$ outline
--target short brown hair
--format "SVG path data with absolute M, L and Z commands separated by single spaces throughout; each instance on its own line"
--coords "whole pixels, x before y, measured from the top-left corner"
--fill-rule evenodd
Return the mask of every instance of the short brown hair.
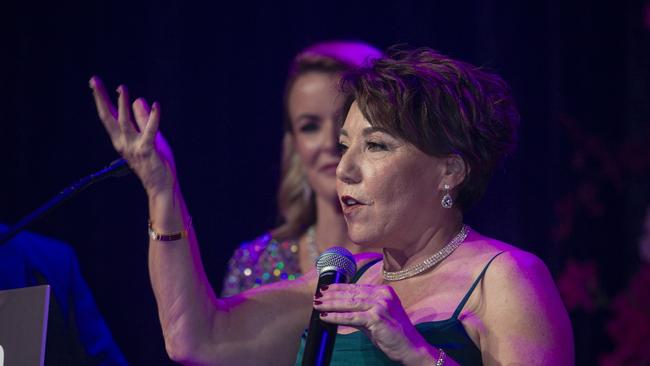
M 464 211 L 480 199 L 497 164 L 514 149 L 516 139 L 515 132 L 519 122 L 519 115 L 507 84 L 497 75 L 467 63 L 452 59 L 428 48 L 409 50 L 392 48 L 386 57 L 376 60 L 368 67 L 350 72 L 345 77 L 343 86 L 353 94 L 362 113 L 371 125 L 384 129 L 391 134 L 412 144 L 428 155 L 439 157 L 457 153 L 469 168 L 466 178 L 457 188 L 456 204 Z

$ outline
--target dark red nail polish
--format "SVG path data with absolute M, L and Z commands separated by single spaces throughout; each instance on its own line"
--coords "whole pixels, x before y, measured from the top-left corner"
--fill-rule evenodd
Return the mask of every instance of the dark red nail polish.
M 315 300 L 312 302 L 316 305 L 320 305 L 323 303 L 321 301 Z
M 321 291 L 317 292 L 314 296 L 316 299 L 321 298 L 323 295 L 319 292 Z
M 324 312 L 321 312 L 320 315 L 322 317 L 327 317 L 328 313 Z
M 320 287 L 320 291 L 324 291 L 328 289 L 330 287 L 326 285 L 324 286 L 322 286 Z

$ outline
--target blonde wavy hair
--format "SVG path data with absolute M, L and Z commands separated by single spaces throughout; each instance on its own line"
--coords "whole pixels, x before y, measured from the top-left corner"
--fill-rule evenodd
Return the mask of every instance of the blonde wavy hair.
M 288 110 L 288 100 L 291 89 L 296 80 L 301 76 L 310 72 L 335 73 L 344 73 L 368 65 L 369 61 L 383 56 L 381 51 L 365 43 L 353 41 L 329 41 L 315 44 L 298 53 L 290 65 L 284 92 L 284 131 L 282 151 L 281 174 L 277 197 L 280 225 L 271 232 L 273 237 L 277 240 L 286 240 L 299 238 L 317 219 L 315 197 L 313 192 L 307 181 L 302 162 L 294 147 L 294 133 Z M 346 100 L 352 98 L 352 94 L 346 94 Z

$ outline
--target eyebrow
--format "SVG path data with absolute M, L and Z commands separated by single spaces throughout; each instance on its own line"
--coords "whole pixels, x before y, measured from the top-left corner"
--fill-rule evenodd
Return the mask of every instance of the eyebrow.
M 370 126 L 372 127 L 367 127 L 362 130 L 362 136 L 366 137 L 371 134 L 377 132 L 385 133 L 390 135 L 390 134 L 386 129 L 378 127 L 374 127 Z M 340 136 L 344 136 L 348 137 L 349 136 L 347 130 L 343 129 L 341 129 L 339 133 Z
M 317 115 L 315 114 L 305 113 L 301 113 L 303 114 L 299 114 L 295 119 L 295 120 L 306 119 L 317 119 L 321 118 Z

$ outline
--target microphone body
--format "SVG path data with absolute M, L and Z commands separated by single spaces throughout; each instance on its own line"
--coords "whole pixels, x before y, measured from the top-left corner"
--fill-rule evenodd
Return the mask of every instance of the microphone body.
M 309 328 L 305 347 L 303 355 L 302 366 L 326 366 L 330 364 L 335 339 L 337 330 L 337 325 L 323 322 L 320 318 L 320 312 L 314 309 L 311 314 Z M 319 274 L 318 284 L 316 290 L 316 294 L 320 294 L 320 287 L 337 283 L 348 283 L 353 277 L 356 270 L 356 264 L 351 253 L 343 248 L 333 247 L 322 253 L 318 258 L 316 264 Z

